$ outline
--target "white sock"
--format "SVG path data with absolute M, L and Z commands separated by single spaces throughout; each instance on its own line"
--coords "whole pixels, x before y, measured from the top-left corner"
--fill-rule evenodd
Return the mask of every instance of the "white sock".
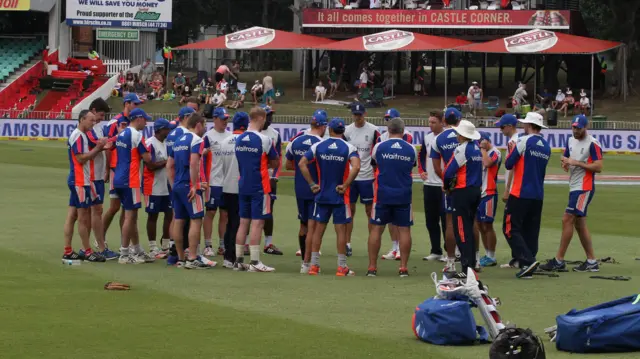
M 172 247 L 175 245 L 175 241 L 171 239 L 169 241 L 169 246 Z
M 210 239 L 205 239 L 205 247 L 212 247 L 212 240 Z
M 493 251 L 488 251 L 487 249 L 486 254 L 486 256 L 492 259 L 495 259 L 495 252 Z
M 150 250 L 157 249 L 157 242 L 155 241 L 149 241 L 149 244 Z
M 169 249 L 169 246 L 172 241 L 169 239 L 163 238 L 161 241 L 161 246 L 163 250 Z
M 272 236 L 265 236 L 265 247 L 267 247 L 272 244 Z
M 392 250 L 397 252 L 398 250 L 399 252 L 399 242 L 397 241 L 392 241 Z
M 260 260 L 260 246 L 258 245 L 251 245 L 249 246 L 250 252 L 250 257 L 252 262 L 256 261 L 257 262 L 261 261 Z
M 351 243 L 348 243 L 346 244 L 347 248 L 351 248 Z
M 121 246 L 120 251 L 121 256 L 129 256 L 129 248 L 126 248 L 122 247 Z
M 236 257 L 239 258 L 243 258 L 244 256 L 244 245 L 235 244 L 236 253 Z
M 136 254 L 140 254 L 144 252 L 141 246 L 139 245 L 141 244 L 138 244 L 133 246 L 134 248 L 134 253 Z

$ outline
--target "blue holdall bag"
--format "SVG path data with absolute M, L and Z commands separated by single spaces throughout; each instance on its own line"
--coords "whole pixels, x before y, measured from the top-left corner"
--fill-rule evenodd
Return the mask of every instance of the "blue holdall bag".
M 412 329 L 417 338 L 428 343 L 439 345 L 468 345 L 480 342 L 488 343 L 488 333 L 484 327 L 477 326 L 471 309 L 471 305 L 468 300 L 445 300 L 430 298 L 419 305 L 415 310 L 412 321 Z
M 578 311 L 574 309 L 564 315 L 556 316 L 557 328 L 556 346 L 558 350 L 579 353 L 627 352 L 640 350 L 640 296 L 634 295 Z

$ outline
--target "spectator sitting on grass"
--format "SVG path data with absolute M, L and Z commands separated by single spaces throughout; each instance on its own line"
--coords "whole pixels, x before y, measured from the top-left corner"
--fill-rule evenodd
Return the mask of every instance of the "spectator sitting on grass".
M 234 109 L 238 109 L 243 107 L 244 105 L 246 90 L 237 90 L 236 100 L 232 102 L 232 104 L 227 106 L 227 108 Z
M 456 104 L 457 104 L 461 106 L 467 104 L 467 100 L 468 100 L 467 96 L 465 96 L 464 92 L 460 92 L 460 93 L 456 98 Z
M 325 97 L 326 92 L 326 88 L 323 85 L 322 81 L 319 81 L 317 86 L 315 88 L 315 93 L 316 97 L 315 101 L 318 102 L 323 102 Z
M 558 90 L 554 101 L 552 101 L 552 107 L 553 109 L 557 109 L 561 106 L 565 99 L 565 95 L 560 88 Z
M 224 106 L 224 103 L 227 99 L 226 95 L 218 89 L 216 89 L 216 94 L 210 98 L 210 104 L 216 106 L 214 107 L 219 107 Z
M 192 95 L 192 90 L 191 92 L 190 86 L 185 86 L 185 88 L 182 94 L 182 96 L 179 102 L 182 106 L 183 102 L 185 104 L 189 102 L 188 100 L 190 99 Z
M 564 112 L 564 116 L 566 119 L 568 110 L 573 110 L 573 109 L 575 105 L 575 100 L 573 96 L 572 95 L 572 91 L 568 90 L 565 97 L 563 102 L 559 110 Z
M 392 91 L 393 83 L 393 79 L 391 75 L 389 74 L 385 74 L 384 79 L 381 85 L 385 96 L 390 96 Z
M 186 80 L 182 74 L 183 73 L 178 73 L 174 79 L 173 81 L 173 85 L 176 96 L 181 96 L 186 84 Z
M 251 93 L 253 100 L 254 104 L 258 104 L 258 98 L 262 96 L 263 94 L 263 87 L 259 80 L 256 80 L 255 83 L 251 89 Z
M 130 92 L 134 91 L 135 83 L 135 78 L 133 73 L 129 72 L 127 72 L 125 80 L 125 91 Z
M 588 115 L 590 110 L 590 102 L 589 98 L 584 90 L 585 89 L 581 89 L 580 96 L 579 107 L 582 114 Z

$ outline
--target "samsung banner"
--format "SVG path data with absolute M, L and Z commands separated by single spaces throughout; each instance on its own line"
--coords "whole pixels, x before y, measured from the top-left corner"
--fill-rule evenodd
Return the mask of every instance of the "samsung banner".
M 56 139 L 66 139 L 76 127 L 77 121 L 61 120 L 50 120 L 2 119 L 0 123 L 0 137 L 7 138 Z M 640 153 L 640 131 L 622 130 L 590 130 L 589 133 L 595 137 L 601 144 L 604 151 L 621 152 L 633 152 Z M 564 149 L 568 140 L 572 135 L 570 129 L 549 129 L 542 132 L 552 149 Z M 281 134 L 283 142 L 287 142 L 300 131 L 310 127 L 304 124 L 271 124 Z M 491 133 L 493 144 L 500 148 L 506 148 L 507 139 L 500 132 L 498 128 L 480 128 L 480 130 Z M 429 129 L 420 127 L 408 127 L 407 129 L 413 136 L 414 144 L 419 145 L 423 135 L 429 133 Z M 153 125 L 150 121 L 144 131 L 144 136 L 149 137 L 153 135 Z M 381 132 L 385 131 L 386 127 L 380 127 Z M 213 123 L 207 123 L 208 127 L 212 127 Z
M 120 27 L 125 28 L 149 28 L 170 29 L 172 22 L 172 0 L 146 0 L 142 1 L 130 0 L 66 0 L 66 23 L 70 26 Z

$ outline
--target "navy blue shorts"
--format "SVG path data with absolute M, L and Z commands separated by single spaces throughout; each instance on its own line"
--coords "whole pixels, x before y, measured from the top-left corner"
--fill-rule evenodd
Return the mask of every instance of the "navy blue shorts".
M 171 195 L 159 196 L 149 195 L 145 195 L 145 204 L 146 202 L 145 212 L 152 214 L 159 213 L 163 213 L 172 211 Z
M 565 211 L 565 213 L 571 214 L 577 217 L 586 217 L 587 215 L 588 206 L 590 203 L 594 195 L 594 191 L 571 191 L 569 194 L 569 198 L 568 205 Z
M 313 199 L 297 199 L 298 219 L 302 222 L 307 222 L 309 219 L 314 220 L 313 215 L 315 203 Z
M 92 181 L 92 186 L 91 190 L 93 192 L 91 193 L 93 198 L 92 205 L 100 205 L 104 203 L 105 195 L 105 185 L 104 180 L 95 180 L 97 181 Z
M 350 203 L 356 203 L 359 197 L 362 204 L 368 204 L 373 203 L 374 194 L 373 193 L 374 191 L 373 180 L 363 180 L 361 181 L 354 181 L 350 188 Z
M 493 223 L 495 219 L 498 200 L 498 195 L 496 194 L 481 197 L 480 204 L 477 209 L 476 218 L 477 221 L 483 223 Z
M 313 218 L 316 221 L 322 223 L 328 223 L 331 217 L 333 217 L 333 224 L 347 224 L 352 222 L 351 212 L 349 204 L 325 204 L 315 203 L 314 207 Z
M 397 205 L 390 205 L 374 203 L 371 215 L 370 223 L 376 225 L 383 225 L 392 224 L 399 227 L 409 227 L 413 225 L 413 213 L 411 204 Z
M 225 209 L 225 206 L 223 200 L 223 188 L 218 186 L 212 186 L 205 192 L 209 195 L 205 195 L 205 199 L 207 197 L 206 208 L 210 210 Z
M 121 203 L 123 210 L 132 210 L 141 208 L 141 193 L 140 188 L 115 188 L 115 192 L 118 198 L 120 198 Z
M 204 217 L 204 204 L 203 191 L 201 190 L 197 191 L 195 198 L 191 201 L 188 200 L 190 188 L 187 186 L 180 186 L 173 189 L 172 194 L 172 205 L 174 212 L 174 218 L 182 220 L 187 219 L 198 219 Z
M 239 195 L 239 212 L 240 218 L 257 220 L 272 219 L 271 208 L 271 198 L 270 194 L 261 194 L 247 195 Z
M 92 202 L 91 191 L 91 186 L 78 186 L 68 185 L 70 192 L 69 206 L 77 208 L 89 208 Z

